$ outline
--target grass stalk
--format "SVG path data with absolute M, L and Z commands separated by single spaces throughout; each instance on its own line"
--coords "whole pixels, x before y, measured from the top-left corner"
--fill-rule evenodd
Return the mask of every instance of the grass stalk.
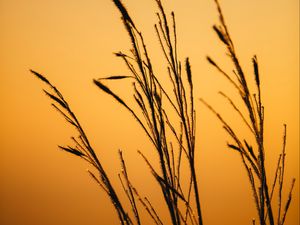
M 244 72 L 237 56 L 233 41 L 230 35 L 218 0 L 214 0 L 216 4 L 219 17 L 220 26 L 213 25 L 213 28 L 220 40 L 225 46 L 233 64 L 236 72 L 234 74 L 237 79 L 237 83 L 232 79 L 230 75 L 225 72 L 216 64 L 214 60 L 209 57 L 207 57 L 208 62 L 220 72 L 238 91 L 244 107 L 248 113 L 247 117 L 242 114 L 242 110 L 225 94 L 221 92 L 222 96 L 226 98 L 248 128 L 254 137 L 255 140 L 256 152 L 254 152 L 253 148 L 245 139 L 243 145 L 240 137 L 235 133 L 231 127 L 212 107 L 202 100 L 202 101 L 219 119 L 222 123 L 225 129 L 230 136 L 234 140 L 235 144 L 228 144 L 229 148 L 236 150 L 241 154 L 243 164 L 248 174 L 249 179 L 255 202 L 259 219 L 260 225 L 266 225 L 266 218 L 268 218 L 269 225 L 275 225 L 273 209 L 271 201 L 278 173 L 279 198 L 277 224 L 281 224 L 282 219 L 281 215 L 282 197 L 282 192 L 285 163 L 285 150 L 286 130 L 284 133 L 284 138 L 283 151 L 279 159 L 273 184 L 270 190 L 267 179 L 267 170 L 265 166 L 266 155 L 264 147 L 264 107 L 262 102 L 261 89 L 261 84 L 257 57 L 255 55 L 252 59 L 254 78 L 256 85 L 256 92 L 252 95 Z M 252 169 L 255 171 L 256 179 L 253 176 Z

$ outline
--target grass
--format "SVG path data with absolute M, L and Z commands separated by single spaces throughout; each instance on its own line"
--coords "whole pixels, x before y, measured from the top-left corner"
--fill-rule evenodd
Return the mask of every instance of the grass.
M 284 176 L 286 148 L 286 125 L 284 125 L 283 143 L 282 152 L 279 156 L 276 172 L 271 186 L 269 186 L 267 171 L 265 166 L 266 156 L 267 153 L 264 146 L 264 122 L 265 118 L 261 92 L 261 84 L 257 57 L 255 55 L 252 59 L 254 78 L 256 86 L 256 90 L 250 90 L 245 73 L 238 59 L 234 44 L 230 35 L 219 3 L 215 0 L 219 16 L 219 26 L 214 25 L 213 28 L 222 43 L 225 47 L 234 67 L 234 78 L 224 71 L 209 57 L 207 57 L 208 62 L 218 70 L 221 74 L 225 76 L 238 92 L 243 104 L 242 106 L 237 106 L 232 99 L 222 92 L 220 93 L 230 104 L 242 119 L 254 137 L 255 143 L 252 144 L 248 141 L 242 138 L 213 108 L 203 100 L 202 101 L 218 118 L 221 122 L 225 130 L 232 139 L 233 143 L 228 144 L 228 147 L 236 151 L 241 155 L 242 161 L 248 175 L 259 219 L 259 224 L 263 225 L 267 224 L 266 220 L 268 220 L 270 225 L 280 225 L 284 224 L 287 212 L 290 205 L 292 191 L 295 183 L 295 179 L 292 180 L 291 190 L 288 195 L 288 200 L 283 204 L 282 191 L 284 180 Z M 273 207 L 272 201 L 274 190 L 276 186 L 278 187 L 279 203 Z M 274 216 L 274 207 L 278 207 L 277 219 Z M 243 115 L 242 108 L 246 109 L 248 115 Z M 284 208 L 281 207 L 285 204 Z
M 164 84 L 160 81 L 160 76 L 156 73 L 150 57 L 142 34 L 135 25 L 123 3 L 119 0 L 112 0 L 122 15 L 122 21 L 131 41 L 131 53 L 117 52 L 116 56 L 123 60 L 130 72 L 129 76 L 112 76 L 93 80 L 94 84 L 102 91 L 109 95 L 126 109 L 133 116 L 153 145 L 153 149 L 159 160 L 159 170 L 155 170 L 152 164 L 142 152 L 138 152 L 147 165 L 160 188 L 163 198 L 168 210 L 170 222 L 174 225 L 185 224 L 194 224 L 203 225 L 204 221 L 201 208 L 201 197 L 199 191 L 195 165 L 196 145 L 196 111 L 194 107 L 194 85 L 190 61 L 187 57 L 183 63 L 178 59 L 177 46 L 176 22 L 174 12 L 169 16 L 166 12 L 161 0 L 155 0 L 158 11 L 155 29 L 162 52 L 162 58 L 166 60 L 169 79 L 173 91 L 167 91 Z M 264 146 L 264 109 L 261 94 L 261 87 L 258 63 L 256 55 L 252 60 L 256 85 L 256 90 L 252 91 L 248 86 L 246 76 L 239 61 L 219 4 L 216 0 L 220 26 L 212 26 L 225 48 L 234 66 L 234 77 L 221 69 L 211 58 L 207 57 L 208 62 L 224 75 L 238 92 L 244 105 L 238 106 L 225 94 L 220 92 L 242 119 L 254 137 L 256 143 L 251 143 L 243 138 L 235 131 L 231 127 L 214 108 L 205 101 L 201 100 L 217 117 L 232 140 L 228 147 L 236 151 L 240 156 L 249 178 L 258 215 L 258 221 L 253 220 L 253 224 L 259 223 L 261 225 L 283 225 L 291 202 L 294 179 L 286 203 L 282 199 L 282 193 L 284 181 L 286 134 L 286 126 L 284 126 L 283 145 L 282 152 L 279 158 L 273 182 L 269 184 L 269 177 L 265 165 L 267 155 Z M 72 137 L 73 146 L 59 146 L 59 148 L 88 162 L 97 171 L 97 175 L 89 170 L 89 174 L 108 196 L 116 211 L 121 225 L 144 224 L 140 216 L 142 210 L 148 213 L 154 224 L 160 225 L 164 224 L 159 214 L 154 208 L 147 197 L 143 198 L 139 195 L 138 191 L 131 182 L 123 156 L 123 152 L 119 151 L 120 160 L 122 171 L 119 175 L 120 182 L 130 204 L 130 208 L 124 208 L 119 196 L 106 173 L 77 118 L 59 90 L 44 76 L 32 70 L 30 71 L 47 85 L 52 92 L 43 90 L 49 98 L 53 101 L 52 105 L 77 132 L 77 137 Z M 124 79 L 131 79 L 133 84 L 135 107 L 131 107 L 105 83 L 113 81 L 120 81 Z M 189 173 L 189 183 L 184 183 L 181 173 L 184 164 L 188 164 Z M 279 203 L 274 206 L 272 202 L 274 191 L 277 186 Z M 248 115 L 243 115 L 242 108 L 246 108 Z M 274 211 L 277 206 L 277 217 L 275 217 Z M 173 113 L 177 117 L 170 117 Z

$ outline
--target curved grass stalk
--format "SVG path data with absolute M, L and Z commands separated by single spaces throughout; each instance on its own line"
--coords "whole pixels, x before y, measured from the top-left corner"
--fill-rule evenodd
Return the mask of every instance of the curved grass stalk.
M 218 10 L 220 26 L 213 25 L 213 28 L 220 40 L 225 46 L 234 66 L 237 83 L 225 72 L 209 57 L 207 57 L 208 62 L 213 66 L 233 84 L 238 91 L 244 107 L 248 113 L 247 117 L 241 113 L 243 111 L 234 104 L 232 100 L 226 94 L 222 93 L 222 94 L 229 102 L 234 109 L 239 115 L 250 131 L 256 141 L 257 142 L 250 146 L 246 140 L 244 140 L 245 145 L 242 144 L 243 142 L 241 138 L 237 135 L 235 133 L 231 127 L 212 107 L 202 100 L 207 107 L 217 116 L 222 123 L 225 129 L 234 141 L 236 144 L 228 144 L 229 148 L 236 150 L 241 154 L 243 164 L 248 174 L 258 214 L 260 225 L 266 225 L 267 223 L 266 219 L 268 219 L 269 225 L 282 225 L 284 221 L 284 216 L 281 216 L 282 194 L 283 181 L 285 164 L 285 149 L 286 129 L 284 133 L 284 138 L 283 151 L 278 162 L 275 177 L 272 188 L 268 187 L 267 174 L 267 170 L 265 166 L 266 155 L 264 145 L 264 107 L 262 102 L 260 77 L 258 64 L 256 55 L 252 59 L 254 75 L 257 91 L 251 96 L 251 91 L 248 85 L 246 77 L 238 59 L 234 45 L 225 22 L 225 20 L 218 0 L 214 0 Z M 279 198 L 277 224 L 274 218 L 274 214 L 271 201 L 276 183 L 277 176 L 279 180 L 278 186 L 279 190 Z M 285 215 L 289 207 L 285 207 L 283 214 Z M 290 197 L 286 204 L 289 205 Z M 257 181 L 253 176 L 255 173 Z M 253 175 L 252 170 L 256 171 Z M 255 153 L 253 145 L 255 147 Z M 291 197 L 291 191 L 289 195 Z

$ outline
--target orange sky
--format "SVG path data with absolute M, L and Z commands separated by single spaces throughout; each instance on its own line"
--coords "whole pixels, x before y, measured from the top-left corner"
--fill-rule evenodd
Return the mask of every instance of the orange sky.
M 50 106 L 50 102 L 41 91 L 44 86 L 28 72 L 31 68 L 45 75 L 64 93 L 86 130 L 100 158 L 112 177 L 115 184 L 119 186 L 116 174 L 121 170 L 117 152 L 121 147 L 127 160 L 132 180 L 143 193 L 153 197 L 153 204 L 160 206 L 159 190 L 150 174 L 149 170 L 136 151 L 141 150 L 155 161 L 151 145 L 130 114 L 108 96 L 98 90 L 92 83 L 92 79 L 109 75 L 128 75 L 123 63 L 111 53 L 121 50 L 128 53 L 130 43 L 121 21 L 119 13 L 110 0 L 75 1 L 71 0 L 0 0 L 0 98 L 1 102 L 0 121 L 1 127 L 0 134 L 0 225 L 69 225 L 117 224 L 116 215 L 107 198 L 86 173 L 87 164 L 57 149 L 57 145 L 71 144 L 69 137 L 76 134 Z M 225 16 L 243 66 L 248 74 L 252 75 L 251 58 L 256 53 L 260 65 L 263 94 L 266 112 L 266 130 L 265 137 L 269 169 L 273 172 L 282 143 L 283 123 L 288 124 L 286 182 L 289 189 L 291 177 L 297 177 L 293 201 L 285 225 L 295 225 L 299 221 L 299 0 L 251 0 L 230 0 L 221 2 Z M 251 224 L 251 218 L 257 216 L 246 176 L 238 155 L 226 148 L 228 137 L 217 120 L 200 102 L 195 101 L 198 112 L 197 159 L 205 225 L 222 224 L 226 225 Z M 217 13 L 213 0 L 184 1 L 165 1 L 166 9 L 176 11 L 180 58 L 189 57 L 192 65 L 196 98 L 204 98 L 226 116 L 232 116 L 232 110 L 217 93 L 220 89 L 232 95 L 232 89 L 226 80 L 215 71 L 205 60 L 206 55 L 210 55 L 230 72 L 232 66 L 227 59 L 223 47 L 212 30 L 212 25 L 217 23 Z M 154 0 L 123 0 L 136 23 L 144 35 L 148 48 L 158 71 L 163 71 L 160 48 L 152 25 L 156 22 Z M 129 81 L 112 86 L 122 95 L 128 96 L 132 87 Z M 239 125 L 239 121 L 232 120 L 233 124 Z

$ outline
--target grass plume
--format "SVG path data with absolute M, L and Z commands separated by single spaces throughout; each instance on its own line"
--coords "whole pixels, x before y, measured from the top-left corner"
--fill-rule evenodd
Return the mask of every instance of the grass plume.
M 260 225 L 284 225 L 285 217 L 289 207 L 293 185 L 288 195 L 289 197 L 286 203 L 286 207 L 282 209 L 283 200 L 282 197 L 282 192 L 284 181 L 286 134 L 286 125 L 284 125 L 284 138 L 283 149 L 278 162 L 275 177 L 272 188 L 269 187 L 268 180 L 268 172 L 265 166 L 265 162 L 267 154 L 264 144 L 264 115 L 264 108 L 261 95 L 261 86 L 258 62 L 256 55 L 252 59 L 254 78 L 257 90 L 252 94 L 247 82 L 246 76 L 240 63 L 232 40 L 227 27 L 225 21 L 219 2 L 215 0 L 219 16 L 219 26 L 214 25 L 213 28 L 221 42 L 224 44 L 234 66 L 235 73 L 238 83 L 234 82 L 230 75 L 226 73 L 217 65 L 213 59 L 207 57 L 208 62 L 213 66 L 233 84 L 238 91 L 243 104 L 240 108 L 226 95 L 221 92 L 223 96 L 227 99 L 249 129 L 256 142 L 250 145 L 248 141 L 242 139 L 221 116 L 209 105 L 203 99 L 202 101 L 219 119 L 226 131 L 233 140 L 234 144 L 228 144 L 228 147 L 236 151 L 241 155 L 243 164 L 247 172 L 254 198 Z M 278 186 L 278 206 L 277 220 L 275 220 L 274 214 L 273 205 L 271 201 L 273 196 L 273 192 L 276 185 Z M 249 115 L 246 116 L 241 113 L 245 108 Z M 278 184 L 276 182 L 278 176 Z M 252 223 L 255 224 L 255 219 Z

